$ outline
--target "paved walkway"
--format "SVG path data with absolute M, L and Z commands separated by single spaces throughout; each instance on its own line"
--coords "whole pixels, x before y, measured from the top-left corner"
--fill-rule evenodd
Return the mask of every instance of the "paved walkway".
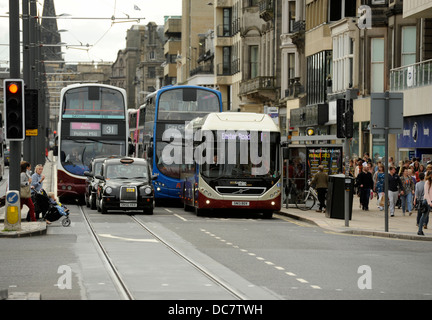
M 26 220 L 28 209 L 24 204 L 21 214 L 21 231 L 4 231 L 5 206 L 0 208 L 0 237 L 20 237 L 46 234 L 46 222 L 26 222 L 25 218 Z M 53 190 L 53 176 L 52 172 L 54 163 L 51 161 L 46 161 L 42 175 L 45 175 L 45 179 L 43 183 L 43 186 L 46 191 L 49 192 Z M 0 194 L 3 195 L 5 194 L 7 186 L 7 176 L 0 184 Z M 49 158 L 52 159 L 52 156 Z
M 423 230 L 425 236 L 421 236 L 417 235 L 418 229 L 416 225 L 417 211 L 413 211 L 411 217 L 407 212 L 404 217 L 401 209 L 396 209 L 394 218 L 389 216 L 389 225 L 388 232 L 385 232 L 385 212 L 378 209 L 376 205 L 376 198 L 370 201 L 369 207 L 369 211 L 365 211 L 361 210 L 360 205 L 359 198 L 354 195 L 352 214 L 352 218 L 349 222 L 349 226 L 346 228 L 344 219 L 335 219 L 326 217 L 324 213 L 315 212 L 316 208 L 308 211 L 302 211 L 294 207 L 284 208 L 280 211 L 285 215 L 304 221 L 312 223 L 318 226 L 331 231 L 367 235 L 389 237 L 416 240 L 425 240 L 432 241 L 432 229 L 427 229 Z M 432 222 L 428 225 L 432 228 Z

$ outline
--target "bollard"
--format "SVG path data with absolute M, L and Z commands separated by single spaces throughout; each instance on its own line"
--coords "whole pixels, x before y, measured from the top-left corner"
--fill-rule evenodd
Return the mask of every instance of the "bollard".
M 6 197 L 5 206 L 5 210 L 4 231 L 21 231 L 21 222 L 20 199 L 20 192 L 18 191 L 12 190 L 7 192 Z

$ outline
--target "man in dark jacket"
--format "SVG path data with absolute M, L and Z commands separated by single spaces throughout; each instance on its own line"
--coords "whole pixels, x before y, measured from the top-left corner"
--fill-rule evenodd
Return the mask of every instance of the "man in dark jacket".
M 402 190 L 403 186 L 399 175 L 397 174 L 396 169 L 394 166 L 390 166 L 389 168 L 388 185 L 388 194 L 389 202 L 390 214 L 393 218 L 394 215 L 396 202 L 397 202 L 399 194 L 399 190 Z
M 369 201 L 371 192 L 371 188 L 372 190 L 374 185 L 372 175 L 368 168 L 367 163 L 363 164 L 362 172 L 358 174 L 357 180 L 358 178 L 358 184 L 360 191 L 360 201 L 362 208 L 362 210 L 368 211 Z

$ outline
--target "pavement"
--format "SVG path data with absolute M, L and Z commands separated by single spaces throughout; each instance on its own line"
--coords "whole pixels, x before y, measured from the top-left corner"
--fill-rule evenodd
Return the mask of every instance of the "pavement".
M 21 230 L 17 231 L 4 231 L 5 208 L 4 206 L 0 208 L 0 239 L 5 237 L 12 238 L 45 235 L 47 231 L 47 227 L 45 221 L 31 222 L 26 222 L 25 219 L 27 216 L 28 208 L 24 204 L 21 214 Z M 45 179 L 43 183 L 43 187 L 47 192 L 54 191 L 53 169 L 55 165 L 53 161 L 52 152 L 50 152 L 49 161 L 45 161 L 44 168 L 42 174 L 45 175 Z M 4 178 L 0 184 L 0 195 L 3 196 L 7 190 L 8 178 L 6 173 Z
M 363 211 L 360 207 L 359 198 L 354 195 L 351 221 L 350 219 L 346 227 L 344 219 L 327 218 L 325 213 L 320 213 L 316 212 L 317 208 L 307 211 L 302 211 L 294 207 L 284 208 L 280 212 L 281 214 L 295 219 L 313 224 L 331 232 L 380 237 L 404 239 L 407 240 L 415 240 L 432 241 L 432 229 L 424 229 L 424 236 L 417 235 L 418 229 L 416 225 L 417 221 L 417 211 L 413 211 L 411 216 L 406 212 L 404 217 L 401 209 L 395 209 L 395 216 L 391 218 L 389 212 L 388 229 L 387 233 L 385 230 L 385 212 L 378 209 L 376 205 L 376 198 L 370 200 L 369 207 L 369 211 Z M 428 225 L 432 228 L 432 224 Z

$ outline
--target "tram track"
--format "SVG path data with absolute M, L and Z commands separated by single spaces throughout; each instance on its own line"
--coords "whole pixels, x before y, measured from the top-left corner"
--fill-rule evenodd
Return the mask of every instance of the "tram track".
M 84 209 L 79 205 L 79 209 L 83 215 L 85 223 L 91 235 L 93 240 L 95 241 L 96 247 L 99 250 L 101 258 L 106 266 L 109 273 L 119 293 L 123 300 L 135 300 L 134 296 L 128 288 L 126 283 L 121 276 L 118 270 L 110 257 L 107 252 L 98 235 L 95 230 L 91 221 Z
M 213 273 L 209 271 L 203 266 L 190 258 L 166 241 L 147 226 L 134 215 L 129 215 L 132 221 L 134 222 L 147 232 L 155 239 L 162 244 L 172 252 L 192 266 L 196 270 L 216 285 L 231 295 L 234 299 L 241 300 L 246 300 L 250 299 L 247 297 Z M 122 277 L 113 260 L 110 256 L 96 231 L 92 222 L 89 216 L 80 204 L 78 206 L 80 211 L 84 218 L 85 223 L 91 235 L 109 273 L 122 299 L 127 300 L 135 300 L 136 298 L 129 288 L 126 282 Z

